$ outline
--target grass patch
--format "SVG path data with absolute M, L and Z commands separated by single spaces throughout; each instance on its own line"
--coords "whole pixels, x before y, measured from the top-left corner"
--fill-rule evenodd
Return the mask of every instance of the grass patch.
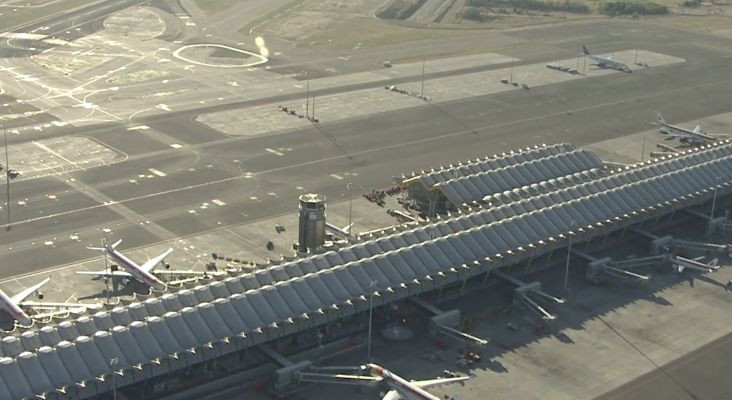
M 511 16 L 548 17 L 566 18 L 571 15 L 583 15 L 594 14 L 612 16 L 632 16 L 636 18 L 640 16 L 657 15 L 664 15 L 669 13 L 669 6 L 651 1 L 603 1 L 597 2 L 589 0 L 584 1 L 570 0 L 467 0 L 459 15 L 465 20 L 477 22 L 484 22 L 496 20 Z M 700 0 L 688 0 L 694 2 Z
M 308 0 L 294 0 L 282 7 L 270 13 L 251 22 L 238 30 L 238 33 L 249 35 L 250 30 L 257 28 L 254 32 L 263 32 L 270 26 L 275 25 L 292 16 L 285 12 L 299 6 L 306 2 Z
M 301 43 L 297 47 L 318 50 L 350 50 L 356 48 L 369 48 L 387 45 L 435 39 L 447 39 L 475 35 L 474 31 L 462 30 L 424 29 L 405 27 L 380 21 L 374 18 L 364 17 L 339 22 L 308 37 L 307 42 Z
M 194 0 L 194 2 L 206 15 L 211 16 L 215 15 L 228 9 L 234 6 L 242 3 L 242 0 Z
M 55 14 L 62 12 L 66 12 L 72 9 L 91 3 L 95 2 L 95 0 L 63 0 L 44 7 L 20 8 L 13 8 L 12 5 L 5 7 L 0 7 L 0 29 L 5 30 L 9 28 L 27 23 Z

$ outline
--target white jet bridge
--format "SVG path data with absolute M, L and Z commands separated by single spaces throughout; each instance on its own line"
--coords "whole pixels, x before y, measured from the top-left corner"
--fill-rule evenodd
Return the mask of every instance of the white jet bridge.
M 535 282 L 527 284 L 516 278 L 499 270 L 495 270 L 491 273 L 517 286 L 514 290 L 514 304 L 522 304 L 537 315 L 546 322 L 553 322 L 557 317 L 538 303 L 551 304 L 564 304 L 565 300 L 548 294 L 541 291 L 541 282 Z

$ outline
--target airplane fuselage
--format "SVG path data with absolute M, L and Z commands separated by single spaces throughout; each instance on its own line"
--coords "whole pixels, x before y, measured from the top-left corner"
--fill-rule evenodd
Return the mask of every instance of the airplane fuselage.
M 424 390 L 410 383 L 404 379 L 379 366 L 372 365 L 372 374 L 383 378 L 390 388 L 397 391 L 402 399 L 407 400 L 441 400 L 439 397 L 435 396 Z
M 23 311 L 21 307 L 14 303 L 10 297 L 1 290 L 0 291 L 0 302 L 4 311 L 5 310 L 15 321 L 25 326 L 30 326 L 32 323 L 32 319 Z
M 128 258 L 111 247 L 108 251 L 110 256 L 127 272 L 139 281 L 151 287 L 156 290 L 164 290 L 166 286 L 163 282 L 149 272 L 142 270 L 138 265 Z
M 593 55 L 590 55 L 589 58 L 597 63 L 598 66 L 603 67 L 609 67 L 614 68 L 620 70 L 624 70 L 631 71 L 625 64 Z
M 664 123 L 660 124 L 669 131 L 672 135 L 684 135 L 686 140 L 691 141 L 696 141 L 698 140 L 706 142 L 712 141 L 712 142 L 717 140 L 710 136 L 677 126 Z

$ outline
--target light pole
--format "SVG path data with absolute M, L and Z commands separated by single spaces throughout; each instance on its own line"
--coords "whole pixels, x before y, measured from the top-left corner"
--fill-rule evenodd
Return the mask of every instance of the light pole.
M 565 271 L 564 284 L 564 290 L 567 291 L 568 287 L 568 278 L 570 262 L 571 254 L 572 240 L 572 236 L 573 234 L 571 230 L 575 223 L 573 220 L 570 225 L 570 230 L 568 234 L 569 241 L 568 252 L 566 263 Z
M 347 188 L 349 192 L 349 218 L 347 230 L 349 233 L 352 226 L 352 198 L 350 192 L 352 188 L 352 184 L 348 182 L 347 187 Z
M 644 162 L 645 148 L 646 146 L 647 132 L 645 132 L 643 137 L 643 141 L 641 157 L 641 162 Z
M 117 394 L 116 389 L 117 391 L 116 382 L 116 375 L 114 371 L 114 366 L 118 364 L 119 360 L 118 358 L 114 358 L 112 359 L 111 359 L 109 364 L 112 369 L 113 369 L 112 373 L 113 381 L 113 400 L 117 400 Z
M 373 289 L 376 285 L 376 281 L 372 281 L 369 285 L 370 292 L 369 303 L 369 320 L 368 327 L 367 350 L 367 362 L 371 362 L 371 348 L 372 326 L 373 302 L 374 289 Z
M 422 76 L 421 85 L 421 97 L 425 98 L 424 97 L 424 87 L 425 75 L 426 61 L 426 57 L 424 57 L 423 60 Z
M 714 213 L 716 204 L 717 190 L 717 186 L 720 178 L 718 177 L 716 177 L 715 182 L 714 192 L 712 206 L 710 215 L 710 219 L 711 221 L 714 217 Z
M 509 82 L 512 84 L 513 82 L 512 78 L 513 76 L 513 71 L 515 56 L 515 44 L 512 45 L 511 61 L 511 65 Z
M 11 181 L 9 166 L 9 155 L 8 148 L 7 133 L 5 123 L 5 119 L 3 119 L 3 132 L 4 136 L 5 156 L 6 162 L 5 166 L 6 178 L 6 193 L 7 207 L 7 229 L 11 229 L 10 198 L 10 179 Z

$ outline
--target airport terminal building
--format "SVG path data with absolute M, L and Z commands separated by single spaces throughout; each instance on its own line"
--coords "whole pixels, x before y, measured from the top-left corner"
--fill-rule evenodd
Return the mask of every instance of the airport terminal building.
M 365 330 L 371 305 L 384 315 L 388 305 L 428 293 L 439 293 L 446 299 L 485 286 L 493 270 L 544 262 L 555 250 L 576 242 L 586 242 L 623 232 L 628 227 L 650 221 L 654 224 L 676 217 L 677 212 L 729 194 L 732 177 L 732 141 L 725 141 L 619 169 L 607 167 L 594 153 L 566 144 L 536 147 L 443 168 L 405 179 L 413 195 L 434 217 L 351 238 L 350 243 L 326 245 L 303 258 L 287 257 L 252 271 L 233 271 L 194 283 L 169 286 L 167 290 L 110 305 L 94 314 L 74 315 L 11 332 L 0 343 L 0 399 L 103 399 L 114 386 L 129 399 L 153 399 L 247 370 L 274 371 L 272 354 L 286 357 Z

